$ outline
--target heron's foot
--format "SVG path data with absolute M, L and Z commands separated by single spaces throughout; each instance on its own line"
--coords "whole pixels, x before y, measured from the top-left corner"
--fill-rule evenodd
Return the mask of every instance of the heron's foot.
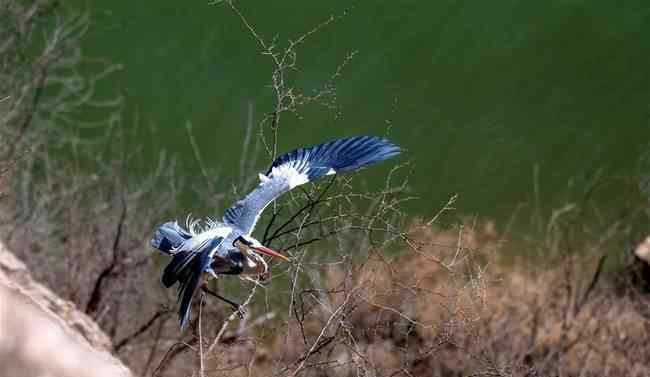
M 248 312 L 246 308 L 242 305 L 233 305 L 233 310 L 237 315 L 240 319 L 244 319 Z

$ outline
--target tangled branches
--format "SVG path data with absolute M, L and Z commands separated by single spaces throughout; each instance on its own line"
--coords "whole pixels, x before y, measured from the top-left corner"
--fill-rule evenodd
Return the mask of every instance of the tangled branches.
M 453 252 L 444 259 L 424 249 L 428 245 L 417 240 L 414 234 L 429 227 L 454 205 L 455 196 L 429 221 L 405 231 L 408 225 L 401 205 L 416 198 L 409 196 L 408 163 L 390 169 L 382 188 L 376 191 L 368 190 L 355 180 L 355 175 L 335 177 L 292 193 L 282 200 L 273 204 L 273 210 L 262 221 L 263 243 L 291 255 L 296 262 L 281 270 L 276 265 L 274 274 L 264 287 L 256 282 L 245 294 L 245 306 L 256 301 L 249 315 L 240 321 L 237 329 L 231 329 L 237 319 L 236 314 L 215 316 L 203 299 L 199 305 L 200 316 L 191 323 L 192 333 L 187 340 L 171 344 L 153 375 L 190 372 L 179 360 L 188 351 L 196 356 L 192 372 L 201 375 L 267 375 L 280 376 L 319 375 L 325 369 L 346 374 L 356 372 L 371 376 L 385 368 L 370 349 L 375 335 L 388 332 L 409 344 L 432 347 L 423 353 L 428 356 L 450 341 L 454 327 L 462 327 L 457 321 L 458 314 L 465 313 L 462 322 L 474 320 L 467 305 L 479 305 L 484 287 L 480 269 L 476 268 L 461 240 L 449 247 Z M 276 40 L 266 41 L 232 0 L 225 2 L 259 46 L 263 55 L 268 56 L 273 69 L 270 84 L 274 92 L 274 107 L 259 124 L 261 140 L 271 160 L 276 157 L 283 113 L 298 114 L 304 106 L 317 103 L 336 110 L 334 82 L 355 54 L 349 54 L 319 91 L 309 96 L 291 85 L 290 75 L 296 68 L 299 47 L 310 37 L 339 18 L 332 16 L 294 40 L 289 40 L 284 48 L 278 49 Z M 390 266 L 397 256 L 387 256 L 404 245 L 434 270 L 453 278 L 446 292 L 427 292 L 435 297 L 445 297 L 444 301 L 435 301 L 448 312 L 444 320 L 439 318 L 423 320 L 411 312 L 414 305 L 427 299 L 417 282 L 410 281 Z M 411 355 L 413 348 L 407 346 L 395 373 L 408 375 L 418 360 Z M 237 293 L 239 282 L 219 281 L 220 288 Z M 421 332 L 432 334 L 437 346 L 421 341 Z M 284 349 L 283 354 L 271 355 L 272 349 Z M 399 286 L 404 298 L 394 294 L 394 288 Z M 261 293 L 264 297 L 263 306 L 257 296 Z M 268 314 L 254 318 L 260 310 Z

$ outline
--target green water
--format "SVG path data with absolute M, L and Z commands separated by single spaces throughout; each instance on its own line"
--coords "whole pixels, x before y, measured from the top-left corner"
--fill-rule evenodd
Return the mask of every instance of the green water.
M 352 6 L 348 1 L 247 1 L 237 2 L 264 38 L 277 37 L 279 47 L 328 17 L 349 10 L 346 16 L 317 34 L 300 49 L 293 84 L 308 93 L 321 86 L 350 51 L 358 51 L 338 82 L 339 117 L 324 108 L 307 108 L 302 119 L 285 118 L 281 128 L 281 151 L 338 137 L 360 134 L 384 134 L 390 120 L 390 137 L 408 151 L 400 161 L 413 159 L 412 193 L 423 198 L 407 207 L 412 214 L 427 214 L 439 208 L 453 193 L 460 193 L 459 212 L 506 220 L 518 203 L 531 202 L 534 164 L 539 164 L 541 193 L 549 204 L 559 200 L 568 181 L 604 168 L 609 175 L 634 173 L 639 153 L 649 141 L 650 67 L 650 4 L 646 1 L 582 1 L 560 0 L 536 1 L 358 1 Z M 127 96 L 127 119 L 137 118 L 140 129 L 136 140 L 150 160 L 162 149 L 177 155 L 189 178 L 198 172 L 184 124 L 191 121 L 203 157 L 225 174 L 219 188 L 228 189 L 236 170 L 250 102 L 255 123 L 271 110 L 270 63 L 230 10 L 206 2 L 156 1 L 73 1 L 71 6 L 89 11 L 95 23 L 85 43 L 86 54 L 124 63 L 124 69 L 102 84 L 102 93 L 121 91 Z M 375 184 L 389 169 L 385 165 L 364 172 Z M 603 206 L 616 203 L 616 195 L 600 197 Z

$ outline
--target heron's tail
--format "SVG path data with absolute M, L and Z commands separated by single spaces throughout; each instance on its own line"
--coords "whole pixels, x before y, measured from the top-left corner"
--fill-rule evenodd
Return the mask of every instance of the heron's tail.
M 180 246 L 183 242 L 191 237 L 190 233 L 178 225 L 176 221 L 171 221 L 163 224 L 158 228 L 150 242 L 151 246 L 166 254 L 172 254 L 174 249 Z
M 163 271 L 162 282 L 167 288 L 179 281 L 178 293 L 179 309 L 178 313 L 182 330 L 186 327 L 190 317 L 190 309 L 193 296 L 196 290 L 200 285 L 205 272 L 210 266 L 212 259 L 211 257 L 213 250 L 219 246 L 224 239 L 221 237 L 216 237 L 208 242 L 202 243 L 199 247 L 190 249 L 182 249 L 175 252 L 172 259 Z
M 173 286 L 177 281 L 181 281 L 187 274 L 188 267 L 192 265 L 191 263 L 198 254 L 195 250 L 182 250 L 174 254 L 172 259 L 164 269 L 161 279 L 162 284 L 167 288 Z
M 272 174 L 274 168 L 281 169 L 286 166 L 296 169 L 298 173 L 307 175 L 308 180 L 313 181 L 321 176 L 356 170 L 372 164 L 380 162 L 395 156 L 400 153 L 400 148 L 396 145 L 383 138 L 367 136 L 360 136 L 336 140 L 310 147 L 298 149 L 278 157 L 273 163 L 266 175 Z

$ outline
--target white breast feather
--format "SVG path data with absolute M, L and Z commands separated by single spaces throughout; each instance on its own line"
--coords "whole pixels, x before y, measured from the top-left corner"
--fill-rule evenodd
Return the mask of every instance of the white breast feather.
M 224 238 L 228 236 L 233 229 L 229 227 L 214 227 L 198 234 L 186 240 L 175 249 L 171 252 L 173 254 L 181 250 L 195 250 L 200 247 L 206 242 L 214 238 L 220 237 Z
M 301 173 L 299 173 L 297 169 L 292 166 L 287 164 L 272 168 L 270 175 L 274 177 L 281 177 L 287 179 L 288 183 L 290 189 L 303 184 L 309 182 L 308 175 Z
M 208 230 L 202 233 L 203 236 L 205 234 L 207 238 L 224 237 L 224 238 L 228 236 L 231 232 L 233 228 L 227 227 L 222 227 L 216 227 Z

